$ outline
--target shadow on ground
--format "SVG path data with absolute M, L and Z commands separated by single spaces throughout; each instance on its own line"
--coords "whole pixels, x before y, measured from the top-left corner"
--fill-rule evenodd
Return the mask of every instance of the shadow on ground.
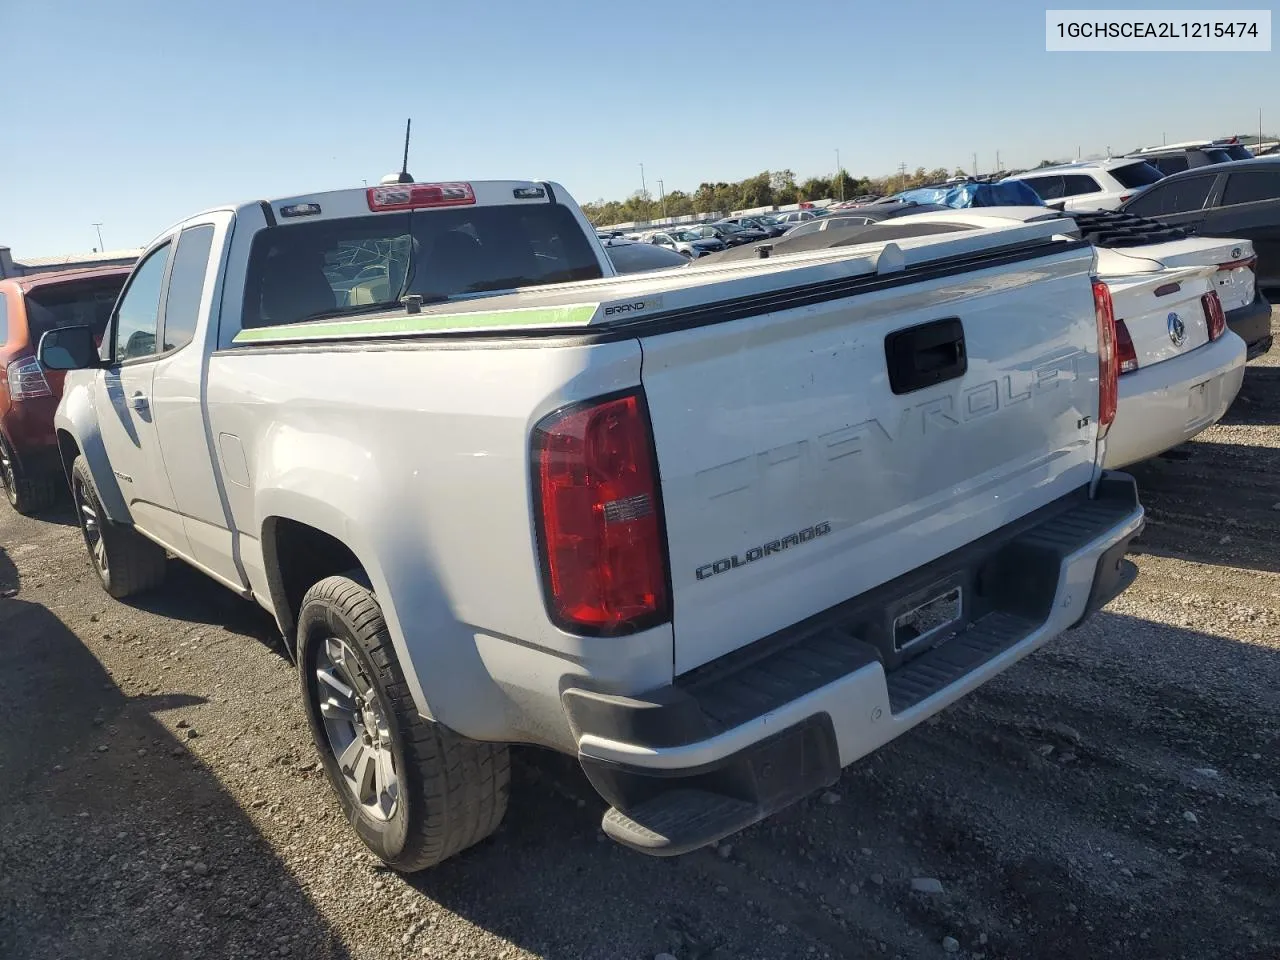
M 179 621 L 210 626 L 253 637 L 282 656 L 288 657 L 273 617 L 252 601 L 247 601 L 183 561 L 169 559 L 164 582 L 158 589 L 126 599 L 125 603 L 139 610 Z
M 264 955 L 286 944 L 294 957 L 344 958 L 349 955 L 293 878 L 217 780 L 153 715 L 154 711 L 199 701 L 183 696 L 128 698 L 70 629 L 44 607 L 9 596 L 0 600 L 0 862 L 0 956 L 38 960 L 120 957 L 136 960 Z M 12 578 L 12 564 L 0 548 L 0 581 Z
M 728 857 L 705 849 L 674 860 L 651 860 L 599 839 L 601 805 L 572 761 L 522 751 L 513 767 L 513 804 L 501 833 L 473 850 L 409 881 L 427 898 L 538 956 L 629 957 L 668 951 L 681 958 L 940 957 L 942 938 L 954 935 L 970 953 L 1034 960 L 1079 956 L 1132 958 L 1262 956 L 1280 940 L 1280 889 L 1273 883 L 1280 840 L 1280 804 L 1267 793 L 1280 770 L 1274 752 L 1275 695 L 1257 692 L 1280 688 L 1280 658 L 1274 650 L 1106 611 L 940 716 L 844 771 L 834 807 L 813 797 L 729 839 Z M 913 895 L 911 877 L 940 877 L 946 896 Z M 1190 772 L 1201 766 L 1219 771 L 1211 793 Z M 1122 849 L 1132 880 L 1106 858 Z M 1199 810 L 1198 826 L 1185 821 L 1187 810 Z

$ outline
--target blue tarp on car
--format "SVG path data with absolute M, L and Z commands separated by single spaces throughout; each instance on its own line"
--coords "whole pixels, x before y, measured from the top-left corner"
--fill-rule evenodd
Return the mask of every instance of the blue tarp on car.
M 1013 206 L 1044 206 L 1043 202 L 1033 190 L 1022 181 L 1012 180 L 996 183 L 960 183 L 937 187 L 925 187 L 905 191 L 897 195 L 895 199 L 923 204 L 936 204 L 958 209 L 976 207 Z

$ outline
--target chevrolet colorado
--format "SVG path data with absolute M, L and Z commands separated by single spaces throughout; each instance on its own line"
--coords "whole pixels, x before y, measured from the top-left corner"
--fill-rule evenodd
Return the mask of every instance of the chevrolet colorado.
M 70 370 L 55 424 L 88 553 L 105 589 L 117 598 L 160 585 L 170 553 L 272 612 L 298 664 L 300 690 L 325 772 L 357 833 L 389 865 L 408 872 L 435 864 L 493 832 L 508 805 L 508 743 L 538 744 L 576 756 L 609 806 L 602 826 L 615 840 L 647 854 L 674 855 L 725 837 L 838 778 L 841 768 L 905 732 L 1091 614 L 1133 579 L 1124 552 L 1144 521 L 1132 479 L 1101 466 L 1118 387 L 1113 318 L 1092 276 L 1094 249 L 1041 223 L 618 278 L 578 205 L 551 181 L 384 185 L 217 208 L 174 225 L 147 247 L 120 296 L 100 353 L 88 328 L 55 329 L 39 345 L 45 368 Z

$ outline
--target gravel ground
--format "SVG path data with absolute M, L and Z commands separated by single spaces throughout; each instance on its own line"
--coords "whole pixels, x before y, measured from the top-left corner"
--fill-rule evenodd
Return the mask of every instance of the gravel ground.
M 0 509 L 0 958 L 391 958 L 414 957 L 696 958 L 877 957 L 1057 958 L 1061 957 L 1272 958 L 1280 952 L 1280 355 L 1252 363 L 1240 398 L 1224 422 L 1171 455 L 1136 468 L 1151 522 L 1135 552 L 1141 578 L 1105 611 L 928 724 L 846 771 L 839 785 L 718 846 L 675 860 L 650 860 L 605 842 L 598 828 L 603 806 L 572 762 L 528 749 L 515 755 L 511 812 L 498 835 L 439 869 L 407 879 L 387 872 L 354 840 L 314 759 L 291 669 L 266 615 L 174 561 L 166 589 L 128 604 L 112 601 L 99 589 L 68 511 L 38 523 Z

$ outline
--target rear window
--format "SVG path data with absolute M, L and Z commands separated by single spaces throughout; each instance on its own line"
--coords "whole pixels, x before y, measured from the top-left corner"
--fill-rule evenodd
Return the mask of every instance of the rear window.
M 1149 162 L 1156 166 L 1166 176 L 1189 169 L 1190 165 L 1186 154 L 1181 154 L 1155 158 Z
M 1232 159 L 1225 149 L 1205 149 L 1191 154 L 1195 159 L 1192 165 L 1197 166 L 1210 165 L 1220 163 L 1228 162 Z
M 259 231 L 250 252 L 242 326 L 248 328 L 291 323 L 315 317 L 369 312 L 381 308 L 398 308 L 403 295 L 419 294 L 425 303 L 436 303 L 520 287 L 592 279 L 604 275 L 593 247 L 570 209 L 559 204 L 490 206 L 374 215 L 278 226 Z
M 31 346 L 35 347 L 42 335 L 50 330 L 72 326 L 85 325 L 91 327 L 96 338 L 101 338 L 107 326 L 113 308 L 127 277 L 119 276 L 33 287 L 25 296 Z
M 1232 160 L 1241 160 L 1253 158 L 1253 154 L 1245 147 L 1240 145 L 1230 145 L 1222 148 Z
M 1132 164 L 1114 168 L 1109 172 L 1123 187 L 1131 189 L 1148 186 L 1162 179 L 1162 175 L 1160 171 L 1147 162 L 1139 162 Z
M 1141 217 L 1172 215 L 1200 210 L 1204 205 L 1216 178 L 1209 175 L 1187 177 L 1163 183 L 1148 190 L 1126 205 L 1125 211 Z

